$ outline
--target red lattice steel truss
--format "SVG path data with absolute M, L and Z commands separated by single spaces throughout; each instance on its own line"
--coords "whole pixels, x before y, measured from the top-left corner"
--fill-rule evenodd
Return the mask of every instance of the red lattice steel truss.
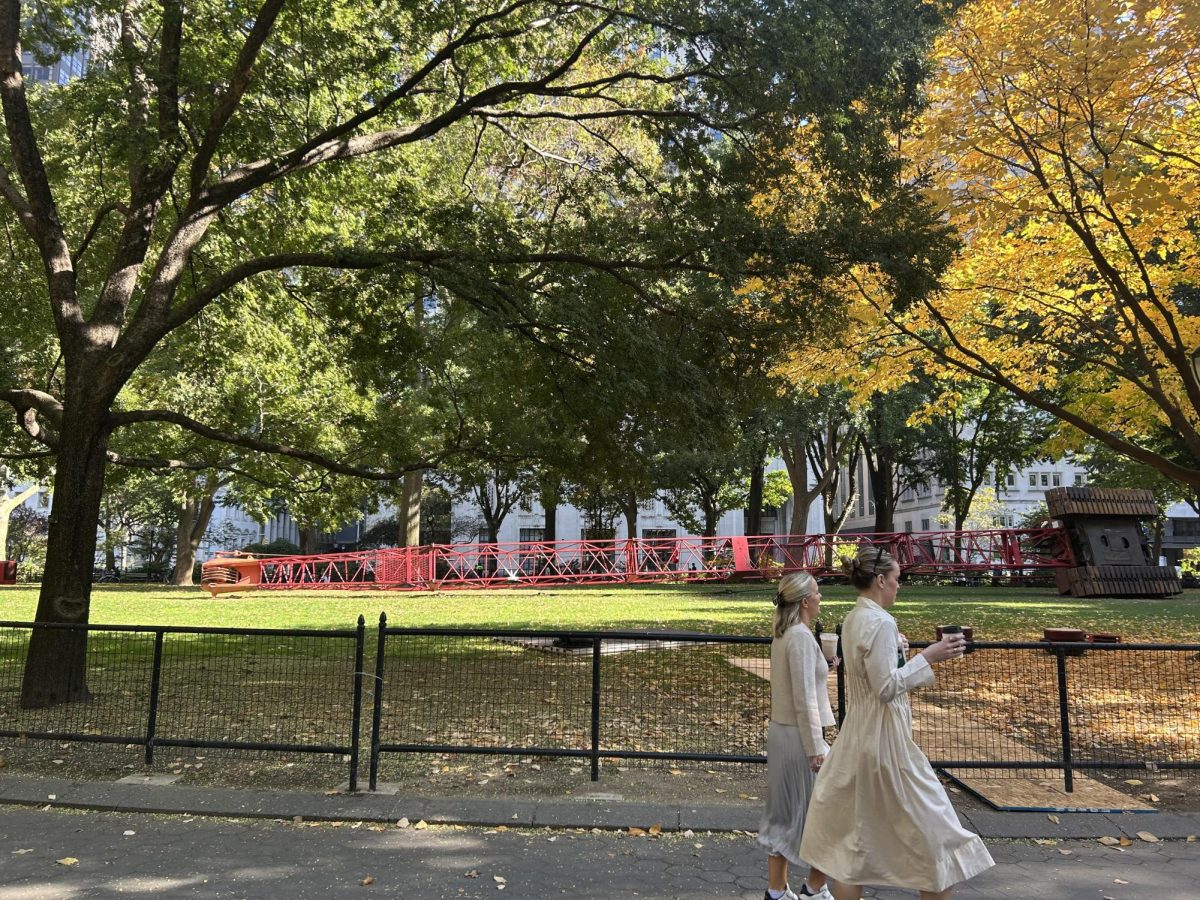
M 1076 565 L 1065 531 L 1056 527 L 1025 529 L 998 529 L 982 531 L 779 536 L 698 537 L 436 545 L 307 556 L 259 557 L 236 553 L 223 554 L 203 564 L 202 584 L 213 593 L 261 588 L 358 589 L 371 587 L 414 590 L 456 588 L 722 580 L 772 577 L 799 570 L 822 576 L 838 573 L 838 555 L 865 546 L 881 546 L 897 557 L 905 574 L 1023 576 Z

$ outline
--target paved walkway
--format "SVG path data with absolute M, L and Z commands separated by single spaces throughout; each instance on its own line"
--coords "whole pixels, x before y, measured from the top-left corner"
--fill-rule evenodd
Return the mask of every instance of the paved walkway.
M 350 896 L 409 898 L 609 898 L 762 897 L 766 862 L 749 834 L 756 813 L 740 807 L 692 807 L 610 802 L 417 800 L 380 796 L 335 796 L 144 785 L 90 784 L 0 775 L 0 900 L 83 898 L 136 894 L 170 897 L 309 898 Z M 1069 900 L 1196 897 L 1200 876 L 1200 843 L 1185 840 L 1200 831 L 1200 815 L 1157 813 L 1129 815 L 1061 814 L 1057 823 L 1041 813 L 1002 813 L 974 810 L 962 813 L 963 821 L 985 837 L 999 866 L 955 892 L 956 898 L 1051 898 Z M 1133 838 L 1128 847 L 1104 846 L 1096 837 Z M 881 889 L 867 895 L 880 898 L 914 897 L 912 893 Z M 662 825 L 663 834 L 629 835 L 629 826 L 648 830 Z M 1139 830 L 1163 839 L 1152 843 L 1137 838 Z

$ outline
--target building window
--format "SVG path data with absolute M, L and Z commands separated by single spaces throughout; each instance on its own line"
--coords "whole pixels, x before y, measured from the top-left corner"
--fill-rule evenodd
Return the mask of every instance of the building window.
M 1052 482 L 1053 486 L 1057 487 L 1061 486 L 1062 482 L 1062 472 L 1052 472 Z
M 1192 518 L 1172 518 L 1170 520 L 1172 527 L 1172 534 L 1176 537 L 1189 537 L 1193 538 L 1200 537 L 1200 519 Z
M 921 531 L 926 532 L 930 530 L 930 520 L 927 518 L 921 518 Z
M 907 533 L 912 533 L 913 529 L 913 523 L 910 519 L 904 522 L 904 531 Z
M 638 506 L 641 511 L 649 513 L 654 513 L 656 510 L 656 504 L 657 502 L 655 498 L 651 497 L 643 500 L 639 502 Z
M 1037 484 L 1037 473 L 1031 471 L 1029 474 L 1029 488 L 1036 488 Z
M 1040 483 L 1043 488 L 1049 486 L 1049 474 L 1043 471 L 1040 475 Z
M 1074 473 L 1074 486 L 1082 486 L 1086 485 L 1087 481 L 1087 476 L 1083 473 Z
M 522 543 L 529 543 L 540 542 L 544 540 L 545 531 L 544 528 L 519 528 L 519 541 Z
M 1006 482 L 1009 487 L 1015 487 L 1016 483 L 1016 476 L 1014 472 L 1009 472 L 1006 478 Z
M 677 536 L 677 529 L 642 529 L 642 537 L 645 539 L 675 539 Z

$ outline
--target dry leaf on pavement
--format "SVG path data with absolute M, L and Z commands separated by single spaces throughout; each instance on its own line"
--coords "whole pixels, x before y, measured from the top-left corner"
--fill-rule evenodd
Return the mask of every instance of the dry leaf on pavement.
M 58 864 L 66 866 L 73 866 L 78 863 L 78 859 L 73 857 L 65 857 L 57 860 Z
M 360 884 L 364 886 L 369 886 L 375 882 L 374 876 L 369 875 L 361 880 Z
M 1144 842 L 1152 843 L 1156 843 L 1160 841 L 1158 837 L 1147 831 L 1139 831 L 1136 836 Z

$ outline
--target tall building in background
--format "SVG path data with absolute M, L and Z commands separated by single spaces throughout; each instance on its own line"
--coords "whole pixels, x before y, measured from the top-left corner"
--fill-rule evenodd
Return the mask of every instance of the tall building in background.
M 24 77 L 27 82 L 32 82 L 61 85 L 65 84 L 72 79 L 81 77 L 87 72 L 90 60 L 90 51 L 85 48 L 61 57 L 47 65 L 39 63 L 34 52 L 27 50 L 22 51 L 21 59 Z

